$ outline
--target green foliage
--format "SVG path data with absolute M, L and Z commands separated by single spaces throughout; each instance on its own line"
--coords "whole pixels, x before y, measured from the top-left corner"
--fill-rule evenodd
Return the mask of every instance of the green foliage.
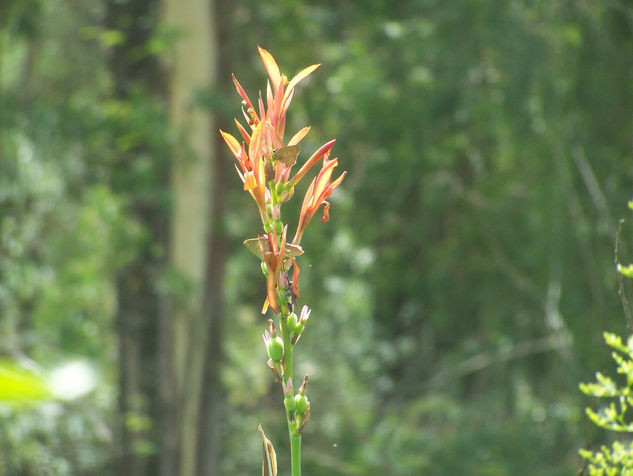
M 251 92 L 266 74 L 252 48 L 258 43 L 274 52 L 289 74 L 314 61 L 323 62 L 324 73 L 311 78 L 310 92 L 297 91 L 286 129 L 295 130 L 309 122 L 323 139 L 334 137 L 341 170 L 350 171 L 344 187 L 333 194 L 330 223 L 312 228 L 304 241 L 301 299 L 314 304 L 314 317 L 300 341 L 307 359 L 298 364 L 297 374 L 310 373 L 313 425 L 306 428 L 305 469 L 311 475 L 396 474 L 569 475 L 578 468 L 576 448 L 584 444 L 579 392 L 570 392 L 582 376 L 613 361 L 601 349 L 600 330 L 624 328 L 616 301 L 611 250 L 616 220 L 633 178 L 629 167 L 633 101 L 628 64 L 633 42 L 631 2 L 455 1 L 422 0 L 345 2 L 235 0 L 219 13 L 222 37 L 218 76 L 228 81 L 220 88 L 192 93 L 192 100 L 205 104 L 230 130 L 236 110 L 229 74 L 235 72 Z M 3 356 L 22 352 L 48 367 L 75 355 L 89 356 L 102 372 L 97 393 L 76 404 L 25 410 L 0 409 L 0 474 L 114 474 L 112 428 L 116 421 L 115 277 L 134 255 L 149 267 L 165 253 L 139 221 L 151 206 L 168 212 L 167 153 L 179 134 L 167 127 L 161 94 L 132 83 L 128 100 L 114 99 L 109 57 L 122 39 L 120 31 L 103 25 L 105 2 L 16 0 L 0 3 L 0 347 Z M 222 418 L 222 474 L 259 474 L 261 439 L 254 431 L 263 413 L 257 402 L 267 401 L 274 416 L 280 411 L 278 392 L 272 392 L 260 338 L 262 292 L 254 284 L 263 279 L 240 245 L 243 237 L 256 235 L 257 213 L 235 177 L 227 174 L 226 215 L 219 229 L 230 245 L 225 283 L 226 316 L 222 378 L 228 400 Z M 167 271 L 151 268 L 149 284 L 180 295 L 190 292 L 187 282 Z M 177 34 L 164 27 L 136 50 L 141 58 L 170 48 Z M 282 459 L 286 428 L 264 418 L 263 422 Z M 307 137 L 300 158 L 316 147 Z M 631 250 L 624 246 L 621 252 L 629 264 Z
M 630 416 L 630 409 L 633 404 L 633 336 L 629 337 L 627 342 L 623 343 L 621 338 L 615 334 L 604 332 L 605 343 L 614 350 L 612 357 L 617 366 L 617 373 L 624 376 L 625 382 L 619 384 L 611 378 L 600 373 L 596 373 L 596 383 L 580 383 L 580 390 L 587 395 L 604 399 L 611 399 L 610 403 L 604 405 L 597 411 L 587 407 L 586 412 L 591 421 L 598 426 L 605 429 L 618 432 L 633 432 L 633 423 Z M 615 440 L 610 447 L 604 445 L 596 452 L 581 450 L 579 454 L 590 462 L 589 468 L 591 475 L 633 475 L 633 442 L 625 444 Z
M 587 407 L 586 412 L 588 417 L 596 426 L 608 430 L 623 433 L 633 433 L 633 418 L 630 411 L 633 406 L 633 334 L 624 343 L 621 337 L 612 333 L 604 332 L 605 343 L 614 350 L 611 355 L 616 364 L 617 372 L 625 378 L 622 384 L 600 372 L 596 372 L 596 383 L 580 383 L 580 390 L 587 395 L 608 401 L 597 411 Z M 600 476 L 622 475 L 627 476 L 633 475 L 633 440 L 625 444 L 619 441 L 614 441 L 610 447 L 603 444 L 598 451 L 580 450 L 580 455 L 589 462 L 589 470 L 591 475 Z M 617 263 L 617 271 L 626 277 L 633 277 L 631 265 L 625 267 Z M 628 208 L 633 208 L 630 202 Z
M 44 377 L 32 371 L 18 365 L 14 362 L 5 359 L 0 361 L 0 404 L 22 405 L 31 403 L 44 401 L 50 398 L 51 395 Z

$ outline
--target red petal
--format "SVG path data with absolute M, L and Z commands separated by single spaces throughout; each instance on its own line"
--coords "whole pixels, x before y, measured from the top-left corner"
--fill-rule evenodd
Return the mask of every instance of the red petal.
M 321 222 L 327 222 L 329 219 L 329 209 L 330 205 L 329 202 L 325 201 L 322 202 L 323 206 L 323 215 L 321 219 Z
M 250 136 L 243 127 L 240 122 L 236 119 L 234 119 L 240 133 L 244 139 L 247 145 L 251 144 L 250 143 Z
M 292 186 L 296 185 L 299 181 L 307 172 L 324 154 L 328 153 L 334 144 L 336 140 L 334 139 L 324 144 L 316 151 L 313 154 L 304 164 L 301 168 L 290 181 Z
M 246 104 L 247 108 L 253 108 L 252 104 L 246 93 L 236 78 L 235 75 L 232 75 L 233 81 L 235 85 L 239 95 L 242 97 Z

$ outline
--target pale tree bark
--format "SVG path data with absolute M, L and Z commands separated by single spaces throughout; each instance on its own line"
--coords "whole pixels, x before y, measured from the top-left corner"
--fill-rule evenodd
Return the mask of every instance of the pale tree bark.
M 207 311 L 207 286 L 210 277 L 206 267 L 214 258 L 210 245 L 217 207 L 212 203 L 214 183 L 215 129 L 212 117 L 196 103 L 196 92 L 207 90 L 215 84 L 217 45 L 214 29 L 214 3 L 208 0 L 163 0 L 163 18 L 167 28 L 174 28 L 179 34 L 166 60 L 167 67 L 170 120 L 175 129 L 182 134 L 182 145 L 175 148 L 171 173 L 172 209 L 170 231 L 169 261 L 172 268 L 187 284 L 189 292 L 174 299 L 163 327 L 165 348 L 167 355 L 163 393 L 171 411 L 170 423 L 165 435 L 165 442 L 161 475 L 194 476 L 198 471 L 200 433 L 205 431 L 201 407 L 205 370 L 205 353 L 208 345 L 211 319 Z

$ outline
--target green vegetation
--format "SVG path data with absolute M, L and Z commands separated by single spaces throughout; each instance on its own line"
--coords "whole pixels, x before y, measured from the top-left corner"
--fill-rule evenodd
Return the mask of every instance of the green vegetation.
M 495 0 L 297 1 L 214 0 L 212 38 L 203 54 L 217 67 L 212 80 L 195 85 L 180 104 L 216 122 L 200 130 L 174 119 L 176 59 L 176 47 L 194 36 L 162 20 L 159 0 L 16 0 L 0 3 L 0 355 L 9 372 L 0 378 L 0 475 L 252 475 L 261 473 L 262 437 L 257 430 L 260 423 L 277 452 L 281 474 L 290 466 L 286 424 L 277 417 L 284 412 L 261 345 L 262 275 L 241 242 L 258 234 L 259 213 L 238 179 L 217 130 L 236 131 L 232 118 L 239 115 L 232 72 L 252 97 L 266 75 L 255 46 L 267 47 L 290 77 L 309 63 L 324 64 L 296 93 L 285 127 L 291 132 L 310 124 L 314 129 L 301 144 L 300 162 L 326 138 L 337 137 L 334 152 L 349 176 L 330 198 L 333 212 L 328 223 L 311 227 L 302 240 L 301 301 L 311 305 L 312 316 L 302 335 L 295 375 L 310 374 L 310 422 L 303 433 L 302 463 L 305 475 L 568 475 L 583 467 L 578 448 L 598 451 L 607 436 L 584 417 L 583 407 L 599 408 L 576 388 L 599 370 L 613 367 L 601 339 L 604 330 L 626 335 L 612 258 L 618 217 L 624 216 L 623 198 L 631 195 L 633 3 L 628 0 L 562 1 Z M 200 143 L 210 148 L 209 213 L 186 216 L 192 186 L 177 183 L 171 173 L 198 164 Z M 96 385 L 72 400 L 51 396 L 23 371 L 46 377 L 63 368 L 90 369 Z M 175 261 L 174 237 L 178 232 L 180 251 L 206 249 L 190 261 L 203 278 L 185 274 Z M 632 226 L 622 226 L 621 263 L 633 262 Z M 31 403 L 16 405 L 10 390 L 18 377 L 32 382 L 21 387 Z M 300 199 L 287 205 L 288 223 L 298 222 Z M 187 434 L 183 420 L 193 414 L 196 428 Z M 177 458 L 180 452 L 197 455 L 187 466 Z M 624 280 L 623 293 L 631 299 L 631 280 Z M 300 183 L 294 193 L 303 198 L 308 183 Z

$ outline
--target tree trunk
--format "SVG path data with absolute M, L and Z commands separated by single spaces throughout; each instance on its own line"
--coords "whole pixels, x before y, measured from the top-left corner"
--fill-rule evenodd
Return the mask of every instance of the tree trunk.
M 139 450 L 145 443 L 156 448 L 159 443 L 155 423 L 160 415 L 159 384 L 159 315 L 162 303 L 155 283 L 164 264 L 148 247 L 138 257 L 121 272 L 118 281 L 118 308 L 116 322 L 118 342 L 119 376 L 119 473 L 128 476 L 140 476 L 146 474 L 156 474 L 158 455 Z M 121 100 L 129 99 L 133 93 L 133 88 L 140 87 L 147 93 L 161 94 L 163 88 L 159 64 L 155 57 L 148 55 L 139 56 L 138 52 L 147 42 L 153 33 L 159 5 L 157 0 L 130 0 L 125 2 L 110 0 L 106 4 L 106 28 L 122 32 L 124 41 L 113 48 L 109 63 L 114 85 L 114 96 Z M 128 181 L 122 177 L 130 173 L 130 169 L 122 170 L 113 170 L 111 187 L 125 195 L 135 217 L 151 233 L 155 243 L 162 244 L 166 243 L 163 207 L 154 201 L 149 201 L 136 191 L 125 186 Z M 132 150 L 121 152 L 125 157 L 122 163 L 131 163 L 137 158 L 151 149 L 150 142 L 142 142 Z M 155 183 L 155 188 L 163 187 L 165 183 Z M 165 177 L 162 170 L 157 176 Z
M 162 475 L 195 476 L 201 466 L 199 462 L 202 453 L 199 446 L 201 441 L 207 441 L 202 404 L 206 402 L 206 386 L 212 384 L 217 388 L 217 370 L 204 369 L 209 345 L 219 349 L 219 330 L 220 316 L 214 314 L 220 282 L 217 273 L 222 271 L 220 250 L 215 248 L 216 237 L 214 224 L 218 213 L 217 193 L 212 193 L 217 183 L 214 166 L 216 133 L 212 117 L 195 103 L 196 93 L 215 84 L 217 46 L 214 28 L 214 3 L 207 0 L 164 0 L 164 18 L 168 27 L 177 29 L 179 35 L 167 60 L 169 83 L 170 119 L 176 130 L 183 133 L 187 149 L 181 148 L 173 156 L 171 182 L 173 202 L 170 230 L 169 260 L 172 267 L 188 286 L 189 292 L 172 303 L 172 308 L 164 327 L 164 340 L 168 353 L 165 384 L 163 394 L 171 406 L 170 428 L 163 452 Z M 210 375 L 213 382 L 208 382 L 204 375 Z

